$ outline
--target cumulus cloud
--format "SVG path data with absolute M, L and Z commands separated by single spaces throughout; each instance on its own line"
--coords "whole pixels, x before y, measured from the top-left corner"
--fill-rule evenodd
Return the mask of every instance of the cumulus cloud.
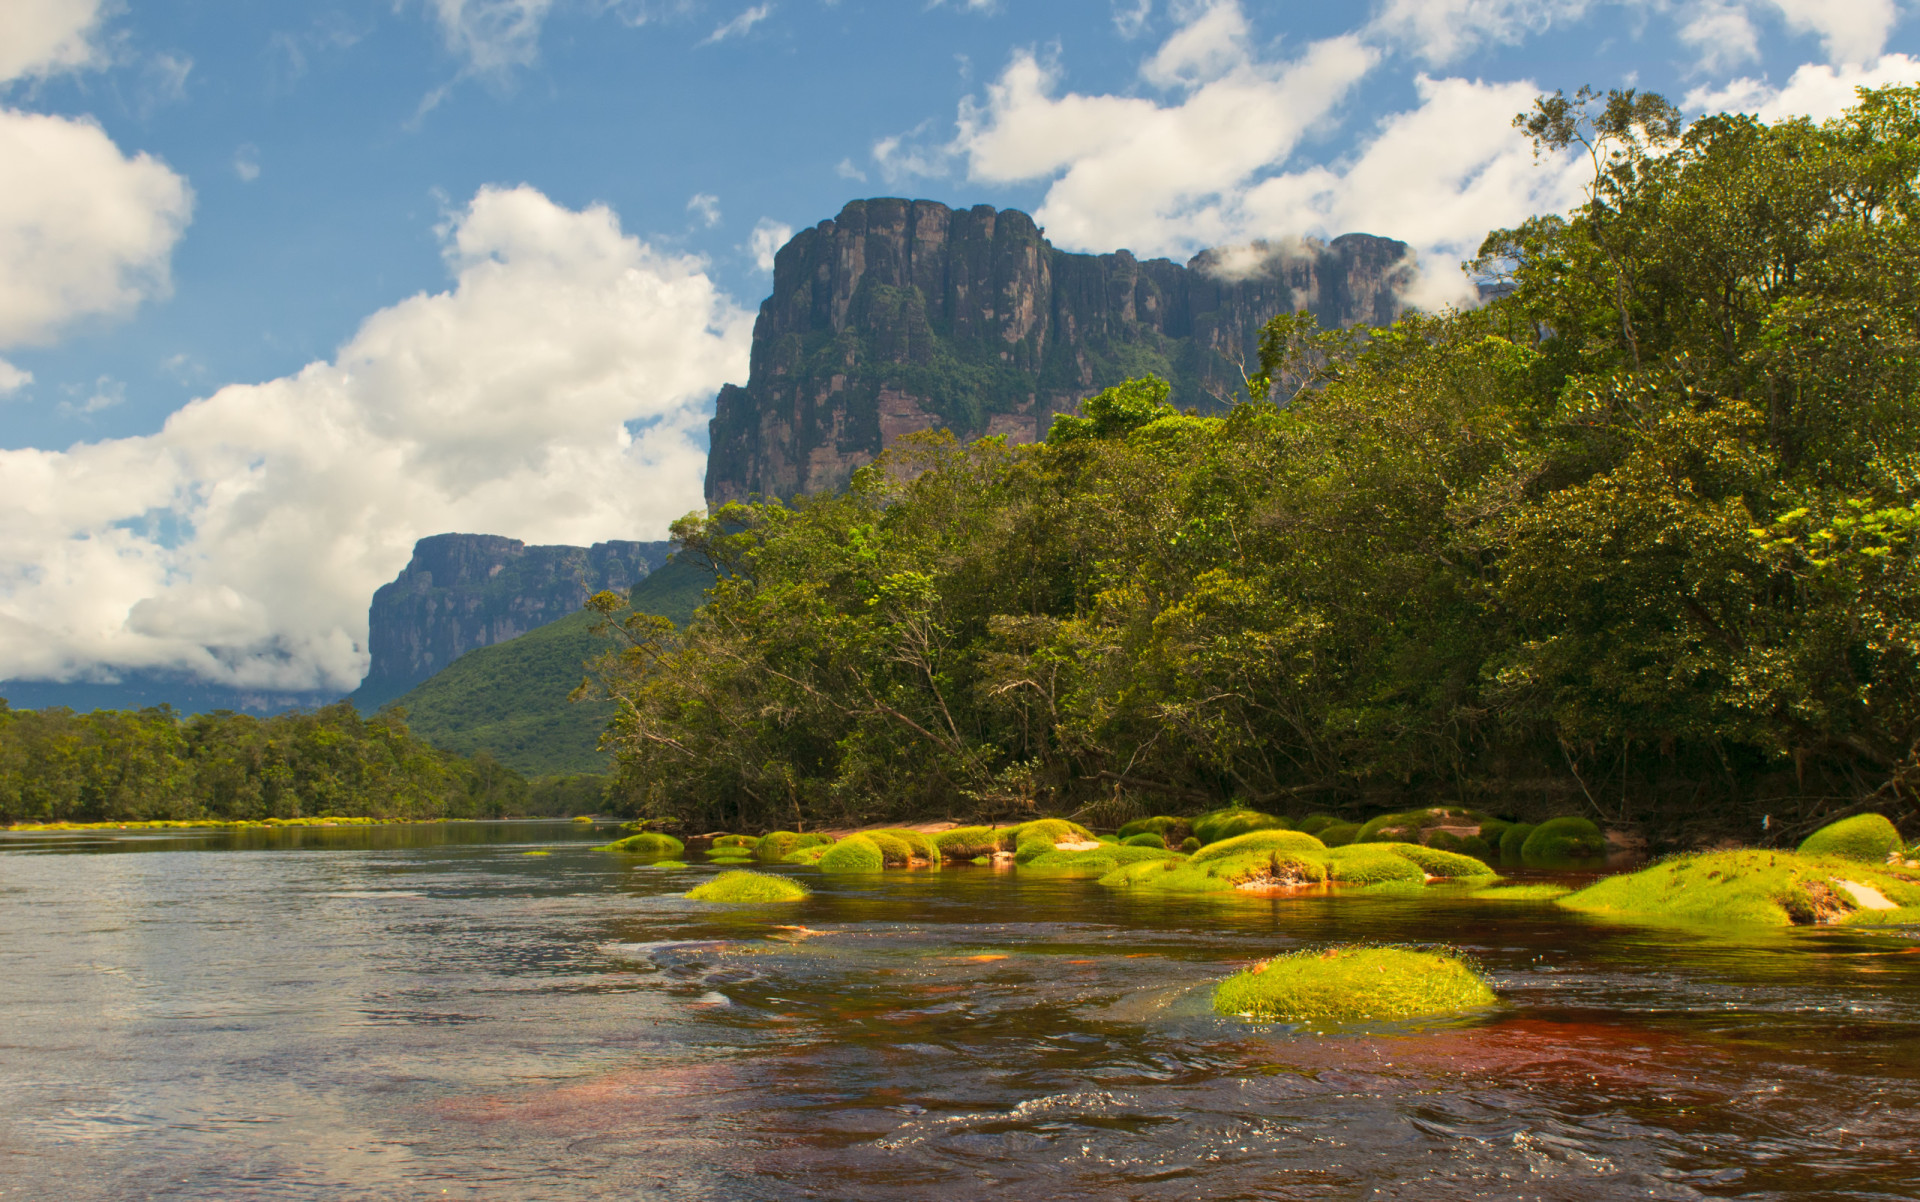
M 1408 298 L 1425 306 L 1470 298 L 1472 288 L 1457 269 L 1490 230 L 1578 203 L 1585 169 L 1570 157 L 1535 160 L 1531 145 L 1511 128 L 1511 119 L 1539 94 L 1534 83 L 1417 78 L 1418 103 L 1362 132 L 1352 153 L 1330 163 L 1299 163 L 1300 146 L 1377 63 L 1377 52 L 1352 36 L 1313 42 L 1289 59 L 1270 61 L 1258 55 L 1242 10 L 1231 0 L 1219 0 L 1197 10 L 1143 62 L 1141 76 L 1164 96 L 1068 93 L 1059 86 L 1060 67 L 1020 52 L 981 99 L 961 103 L 957 137 L 939 152 L 964 163 L 969 178 L 992 183 L 1046 183 L 1046 195 L 1034 214 L 1054 242 L 1072 249 L 1186 256 L 1202 248 L 1364 231 L 1409 241 L 1427 268 Z M 908 138 L 881 142 L 875 153 L 883 167 L 932 158 L 932 151 Z
M 192 194 L 185 180 L 148 154 L 125 156 L 93 121 L 0 109 L 0 250 L 0 347 L 44 342 L 70 322 L 83 316 L 124 313 L 145 299 L 169 291 L 169 256 L 191 216 Z
M 793 228 L 789 225 L 767 218 L 762 218 L 755 226 L 750 236 L 747 248 L 761 272 L 773 271 L 776 253 L 793 237 Z
M 29 77 L 41 77 L 100 65 L 102 56 L 96 39 L 106 0 L 9 0 L 0 6 L 0 82 Z
M 1723 0 L 1708 0 L 1689 9 L 1683 15 L 1678 37 L 1696 52 L 1700 69 L 1716 72 L 1758 59 L 1759 54 L 1759 33 L 1746 6 L 1740 3 Z
M 1819 36 L 1833 64 L 1862 64 L 1878 57 L 1898 17 L 1895 0 L 1770 0 L 1790 29 Z
M 1703 87 L 1688 93 L 1683 103 L 1687 109 L 1700 112 L 1749 112 L 1769 122 L 1800 116 L 1823 120 L 1835 117 L 1857 102 L 1856 89 L 1920 83 L 1920 60 L 1903 54 L 1888 54 L 1867 65 L 1834 67 L 1820 64 L 1804 64 L 1796 70 L 1785 85 L 1776 87 L 1762 80 L 1741 77 L 1720 88 Z
M 1397 45 L 1435 66 L 1447 64 L 1489 43 L 1512 45 L 1549 28 L 1555 22 L 1579 20 L 1591 6 L 1589 0 L 1386 0 L 1368 29 L 1373 36 Z
M 31 372 L 21 369 L 0 358 L 0 397 L 6 397 L 16 393 L 32 382 L 34 377 Z
M 126 669 L 180 669 L 221 684 L 276 689 L 351 688 L 364 672 L 367 598 L 405 564 L 415 538 L 447 530 L 486 531 L 544 543 L 661 536 L 668 521 L 701 501 L 703 411 L 715 388 L 745 370 L 751 318 L 717 290 L 698 259 L 666 254 L 627 234 L 604 206 L 569 212 L 531 188 L 485 189 L 444 230 L 451 289 L 412 297 L 370 316 L 333 358 L 263 384 L 229 386 L 180 409 L 153 435 L 77 444 L 66 450 L 0 450 L 0 561 L 0 678 L 84 679 Z

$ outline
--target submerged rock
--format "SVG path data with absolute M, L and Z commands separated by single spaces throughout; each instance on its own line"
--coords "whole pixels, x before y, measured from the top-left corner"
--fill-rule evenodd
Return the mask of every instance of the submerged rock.
M 1225 980 L 1216 987 L 1213 1000 L 1216 1012 L 1261 1020 L 1296 1022 L 1347 1022 L 1402 1019 L 1455 1013 L 1493 1004 L 1498 999 L 1487 982 L 1455 954 L 1388 947 L 1342 947 L 1282 955 Z

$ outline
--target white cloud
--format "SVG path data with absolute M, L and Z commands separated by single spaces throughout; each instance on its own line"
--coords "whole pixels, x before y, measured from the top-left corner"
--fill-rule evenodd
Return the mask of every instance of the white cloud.
M 124 403 L 126 395 L 125 383 L 103 375 L 90 386 L 74 387 L 70 386 L 68 390 L 72 395 L 57 406 L 57 411 L 66 416 L 84 418 Z
M 1530 35 L 1541 33 L 1557 21 L 1577 21 L 1591 7 L 1590 0 L 1387 0 L 1368 28 L 1374 36 L 1396 44 L 1433 65 L 1447 64 L 1488 43 L 1515 45 Z
M 791 239 L 794 233 L 792 226 L 763 217 L 755 226 L 750 236 L 747 248 L 754 258 L 757 268 L 763 272 L 772 272 L 777 251 Z
M 105 0 L 8 0 L 0 6 L 0 82 L 26 77 L 40 77 L 99 65 L 103 57 L 95 39 L 106 5 Z
M 0 256 L 0 347 L 46 341 L 62 326 L 81 316 L 120 313 L 169 290 L 169 255 L 191 216 L 192 196 L 185 180 L 146 153 L 125 157 L 102 130 L 90 121 L 0 109 Z
M 258 148 L 250 144 L 244 144 L 236 150 L 233 161 L 233 166 L 236 176 L 243 182 L 251 183 L 259 178 L 261 171 L 258 159 Z
M 0 397 L 10 396 L 33 382 L 34 377 L 31 372 L 19 368 L 3 359 L 0 359 Z
M 867 180 L 866 174 L 853 164 L 851 158 L 843 158 L 836 168 L 836 173 L 839 177 L 865 184 Z
M 1678 35 L 1681 41 L 1695 49 L 1701 69 L 1715 73 L 1757 59 L 1759 55 L 1759 34 L 1746 7 L 1741 3 L 1724 0 L 1705 0 L 1684 12 Z
M 748 8 L 732 19 L 719 25 L 709 36 L 701 41 L 699 45 L 714 44 L 733 37 L 743 35 L 770 15 L 771 5 L 763 4 Z
M 81 678 L 113 669 L 181 669 L 220 683 L 263 688 L 350 688 L 364 672 L 367 598 L 405 564 L 415 538 L 447 530 L 489 531 L 537 542 L 581 543 L 613 537 L 661 537 L 668 520 L 700 503 L 704 454 L 698 439 L 713 390 L 746 369 L 751 318 L 717 290 L 698 259 L 665 254 L 624 233 L 607 208 L 565 211 L 531 188 L 482 190 L 446 229 L 451 290 L 414 296 L 370 316 L 333 359 L 259 385 L 231 385 L 181 408 L 154 435 L 77 444 L 67 450 L 0 450 L 0 658 L 0 678 Z
M 1143 33 L 1152 13 L 1154 0 L 1113 0 L 1113 22 L 1116 30 L 1121 37 L 1129 40 Z
M 494 74 L 531 63 L 537 56 L 540 29 L 555 0 L 431 0 L 432 10 L 439 23 L 448 50 L 465 63 L 468 70 L 478 74 Z
M 716 226 L 722 220 L 718 197 L 712 194 L 698 193 L 689 199 L 686 207 L 688 212 L 695 214 L 708 229 Z
M 1920 60 L 1903 54 L 1888 54 L 1865 66 L 1834 67 L 1820 64 L 1804 64 L 1795 71 L 1785 86 L 1776 88 L 1762 80 L 1740 78 L 1719 89 L 1703 87 L 1688 93 L 1683 103 L 1688 110 L 1700 112 L 1728 111 L 1752 113 L 1769 123 L 1801 115 L 1820 121 L 1835 117 L 1857 102 L 1856 88 L 1920 84 Z
M 1865 63 L 1879 56 L 1898 17 L 1895 0 L 1770 0 L 1791 30 L 1818 35 L 1831 62 L 1837 65 Z

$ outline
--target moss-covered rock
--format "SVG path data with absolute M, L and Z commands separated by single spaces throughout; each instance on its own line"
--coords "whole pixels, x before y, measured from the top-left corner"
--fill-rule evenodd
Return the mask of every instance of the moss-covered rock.
M 715 865 L 728 866 L 749 864 L 755 862 L 751 857 L 733 854 L 721 855 L 709 853 L 708 863 Z
M 712 839 L 709 845 L 710 852 L 719 852 L 725 849 L 732 849 L 734 854 L 750 855 L 759 842 L 759 837 L 741 834 L 723 834 Z
M 647 857 L 678 857 L 684 853 L 684 844 L 678 838 L 653 832 L 640 832 L 595 849 L 600 850 Z
M 1488 818 L 1481 824 L 1479 835 L 1497 856 L 1501 839 L 1507 830 L 1515 824 L 1510 821 L 1498 818 Z
M 1198 850 L 1203 846 L 1197 837 L 1190 836 L 1182 841 L 1180 848 L 1181 852 L 1190 854 Z
M 1524 864 L 1545 866 L 1605 858 L 1608 848 L 1605 837 L 1596 825 L 1586 818 L 1569 816 L 1551 819 L 1536 826 L 1521 845 L 1521 859 Z
M 1443 831 L 1435 831 L 1428 834 L 1426 847 L 1474 858 L 1490 865 L 1498 860 L 1498 852 L 1480 835 L 1462 837 Z
M 1327 875 L 1326 866 L 1314 854 L 1267 848 L 1258 848 L 1198 863 L 1167 853 L 1168 858 L 1125 865 L 1099 879 L 1099 885 L 1119 889 L 1180 894 L 1228 893 L 1244 889 L 1283 888 L 1324 883 Z
M 1343 846 L 1353 843 L 1361 828 L 1361 824 L 1352 822 L 1338 822 L 1321 828 L 1316 834 L 1327 847 Z
M 885 867 L 896 868 L 908 867 L 913 857 L 913 848 L 909 842 L 891 831 L 872 830 L 858 832 L 859 836 L 867 839 L 880 849 Z
M 1127 836 L 1119 841 L 1124 846 L 1155 848 L 1166 849 L 1167 845 L 1163 836 L 1153 832 L 1143 832 Z
M 1426 876 L 1444 879 L 1462 879 L 1488 877 L 1494 874 L 1483 860 L 1434 847 L 1415 844 L 1390 844 L 1389 850 L 1419 867 Z
M 881 846 L 866 834 L 856 834 L 840 840 L 824 851 L 817 862 L 822 871 L 845 873 L 881 872 L 887 865 Z
M 1834 855 L 1809 856 L 1791 852 L 1744 849 L 1676 857 L 1637 872 L 1609 877 L 1560 899 L 1558 904 L 1578 912 L 1653 920 L 1775 926 L 1866 921 L 1895 907 L 1920 906 L 1920 869 L 1888 868 Z
M 1903 847 L 1899 833 L 1891 821 L 1879 814 L 1854 815 L 1823 827 L 1807 837 L 1798 848 L 1799 853 L 1811 855 L 1830 854 L 1876 864 L 1885 864 L 1890 854 Z
M 765 863 L 781 863 L 801 848 L 830 846 L 834 840 L 829 836 L 817 833 L 800 834 L 788 831 L 774 831 L 762 837 L 754 846 L 753 853 L 755 858 Z
M 1515 823 L 1509 825 L 1502 833 L 1497 849 L 1504 863 L 1521 863 L 1524 844 L 1536 828 L 1535 824 L 1527 823 Z
M 727 871 L 688 892 L 685 896 L 694 900 L 735 904 L 803 901 L 811 892 L 805 885 L 786 877 L 745 870 Z
M 1326 828 L 1344 821 L 1337 816 L 1321 812 L 1317 812 L 1308 815 L 1290 824 L 1292 828 L 1309 834 L 1317 835 Z
M 955 827 L 931 836 L 932 842 L 946 860 L 970 860 L 980 856 L 991 856 L 1000 849 L 1000 841 L 1003 829 L 984 826 Z
M 1195 863 L 1205 863 L 1276 850 L 1313 855 L 1325 852 L 1325 845 L 1312 835 L 1290 830 L 1257 830 L 1206 845 L 1194 853 L 1192 858 Z
M 834 844 L 830 839 L 827 843 L 798 846 L 778 862 L 791 865 L 817 865 Z
M 1330 849 L 1324 854 L 1330 878 L 1337 883 L 1353 885 L 1373 885 L 1390 881 L 1405 881 L 1424 882 L 1426 874 L 1418 865 L 1398 854 L 1388 844 L 1356 844 Z
M 1175 860 L 1182 859 L 1177 853 L 1160 848 L 1119 845 L 1104 845 L 1098 849 L 1079 851 L 1054 850 L 1037 855 L 1021 866 L 1022 871 L 1065 873 L 1080 875 L 1102 876 L 1124 866 L 1136 863 Z
M 1405 1019 L 1456 1013 L 1494 1004 L 1497 999 L 1489 983 L 1455 954 L 1388 947 L 1345 947 L 1316 951 L 1305 951 L 1277 957 L 1222 982 L 1213 993 L 1216 1012 L 1267 1021 L 1343 1023 Z
M 1092 833 L 1082 826 L 1062 819 L 1040 819 L 1008 828 L 1002 842 L 1002 846 L 1011 841 L 1016 863 L 1026 863 L 1038 856 L 1056 850 L 1060 844 L 1092 844 L 1097 842 Z
M 1476 835 L 1487 816 L 1472 810 L 1455 806 L 1438 806 L 1379 816 L 1364 823 L 1352 842 L 1358 843 L 1381 842 L 1428 843 L 1437 828 L 1450 828 L 1461 837 L 1471 834 Z
M 1233 806 L 1200 815 L 1190 821 L 1192 833 L 1204 846 L 1251 831 L 1269 829 L 1287 829 L 1287 824 L 1284 818 L 1240 806 Z

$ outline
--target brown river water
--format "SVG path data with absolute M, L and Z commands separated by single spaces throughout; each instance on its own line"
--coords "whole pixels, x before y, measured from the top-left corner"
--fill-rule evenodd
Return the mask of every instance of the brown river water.
M 1708 932 L 1598 924 L 1537 904 L 1362 896 L 1143 901 L 1075 880 L 966 868 L 835 879 L 795 869 L 817 892 L 796 906 L 721 909 L 679 896 L 716 868 L 657 869 L 589 849 L 608 836 L 560 822 L 250 833 L 14 835 L 0 841 L 0 1199 L 836 1199 L 1911 1198 L 1920 1196 L 1920 930 Z M 1350 939 L 1449 945 L 1466 951 L 1496 982 L 1499 1008 L 1448 1022 L 1310 1032 L 1213 1016 L 1210 986 L 1248 962 L 1288 949 Z

